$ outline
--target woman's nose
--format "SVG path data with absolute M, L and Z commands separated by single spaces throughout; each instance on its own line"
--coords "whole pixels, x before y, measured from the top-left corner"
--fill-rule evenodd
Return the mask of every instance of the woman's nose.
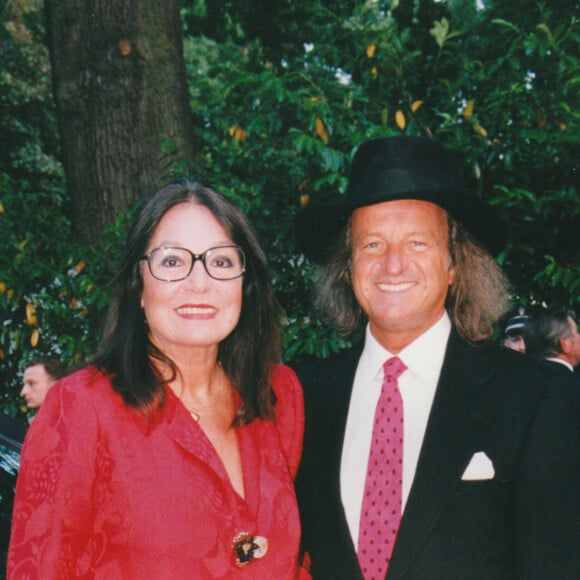
M 184 282 L 193 289 L 197 291 L 204 290 L 208 288 L 211 283 L 211 278 L 207 272 L 203 263 L 199 258 L 198 260 L 194 261 L 192 269 L 189 275 Z

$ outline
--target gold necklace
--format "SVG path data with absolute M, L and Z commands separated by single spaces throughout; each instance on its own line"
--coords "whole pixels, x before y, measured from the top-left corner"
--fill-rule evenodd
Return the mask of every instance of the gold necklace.
M 218 360 L 218 366 L 221 372 L 221 379 L 219 387 L 211 402 L 203 407 L 201 410 L 197 408 L 191 408 L 182 401 L 183 404 L 193 419 L 197 422 L 199 422 L 201 418 L 201 415 L 215 405 L 219 397 L 224 389 L 225 381 L 225 373 L 221 364 Z

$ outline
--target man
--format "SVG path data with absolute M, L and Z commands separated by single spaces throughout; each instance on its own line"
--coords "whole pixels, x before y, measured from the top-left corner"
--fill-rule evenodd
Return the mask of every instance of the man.
M 518 306 L 510 311 L 504 316 L 505 321 L 503 325 L 503 346 L 510 348 L 519 352 L 526 353 L 526 348 L 524 334 L 526 326 L 531 316 L 529 308 L 522 306 Z
M 447 580 L 527 578 L 580 578 L 580 471 L 579 410 L 572 386 L 539 363 L 487 341 L 508 299 L 503 275 L 484 246 L 494 253 L 503 245 L 503 231 L 490 207 L 464 191 L 458 170 L 448 152 L 440 144 L 425 138 L 395 137 L 365 142 L 354 155 L 345 202 L 329 206 L 308 208 L 296 218 L 297 241 L 306 254 L 323 264 L 317 287 L 319 306 L 354 343 L 352 349 L 300 371 L 305 393 L 306 426 L 303 457 L 296 484 L 303 526 L 303 548 L 309 555 L 314 580 L 373 578 Z
M 529 323 L 526 329 L 525 338 L 528 354 L 544 359 L 572 372 L 573 381 L 580 387 L 580 375 L 573 372 L 580 363 L 580 336 L 577 323 L 572 312 L 564 308 L 546 308 L 539 311 Z
M 65 374 L 63 366 L 58 360 L 48 359 L 37 359 L 30 362 L 25 369 L 23 376 L 23 387 L 20 394 L 25 400 L 26 405 L 28 409 L 35 410 L 40 408 L 50 387 L 60 378 Z

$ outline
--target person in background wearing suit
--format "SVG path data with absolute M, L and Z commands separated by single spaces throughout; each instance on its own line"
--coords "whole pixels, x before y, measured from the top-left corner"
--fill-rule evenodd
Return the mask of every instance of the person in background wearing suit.
M 580 363 L 580 335 L 574 313 L 566 308 L 558 307 L 540 309 L 527 326 L 525 332 L 525 340 L 527 347 L 527 353 L 538 358 L 547 360 L 573 373 L 572 378 L 580 389 L 580 375 L 574 370 Z
M 417 580 L 576 579 L 580 577 L 580 412 L 572 385 L 542 364 L 488 341 L 507 301 L 506 281 L 491 255 L 501 249 L 506 233 L 491 208 L 465 190 L 451 153 L 432 139 L 402 136 L 365 141 L 354 156 L 345 200 L 338 204 L 306 208 L 297 215 L 296 228 L 298 247 L 322 265 L 317 284 L 318 305 L 343 333 L 352 337 L 353 347 L 329 359 L 313 363 L 299 372 L 305 393 L 306 424 L 303 455 L 296 483 L 303 530 L 303 550 L 309 554 L 314 580 L 374 578 Z

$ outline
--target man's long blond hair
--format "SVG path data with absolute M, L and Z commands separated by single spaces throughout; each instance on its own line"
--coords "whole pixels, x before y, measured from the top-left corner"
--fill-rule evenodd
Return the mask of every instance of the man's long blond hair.
M 490 254 L 472 238 L 465 228 L 448 215 L 450 266 L 456 269 L 455 279 L 449 289 L 446 301 L 446 308 L 454 326 L 462 338 L 471 343 L 480 343 L 491 338 L 496 323 L 505 310 L 509 302 L 509 289 L 506 276 Z M 335 327 L 345 336 L 360 338 L 367 320 L 366 316 L 359 305 L 353 292 L 351 275 L 352 267 L 350 236 L 351 227 L 350 220 L 347 226 L 333 247 L 327 260 L 318 273 L 315 291 L 315 304 L 325 321 Z

